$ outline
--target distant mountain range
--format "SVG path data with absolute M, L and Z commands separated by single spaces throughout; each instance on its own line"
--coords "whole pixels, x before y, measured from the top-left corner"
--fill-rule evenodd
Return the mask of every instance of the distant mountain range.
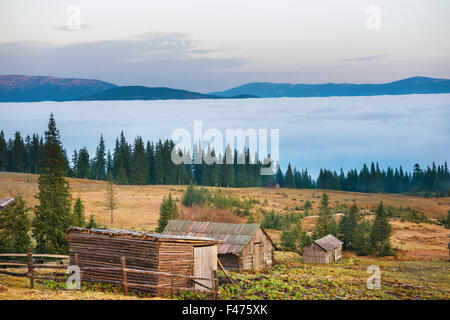
M 183 90 L 160 87 L 128 86 L 118 86 L 114 84 L 98 80 L 67 78 L 59 78 L 43 76 L 5 75 L 0 77 L 0 102 L 26 102 L 49 101 L 82 101 L 105 100 L 157 100 L 180 99 L 227 99 L 256 98 L 256 96 L 243 94 L 239 95 L 223 97 L 214 95 L 205 94 Z
M 0 77 L 0 102 L 27 102 L 44 101 L 48 100 L 53 101 L 65 101 L 74 99 L 85 96 L 89 96 L 118 86 L 113 84 L 98 80 L 67 78 L 59 78 L 43 76 L 4 75 Z
M 43 76 L 4 75 L 0 77 L 0 102 L 25 102 L 48 101 L 82 101 L 105 100 L 156 100 L 179 99 L 229 99 L 258 98 L 299 97 L 359 96 L 384 95 L 450 93 L 450 80 L 421 77 L 415 77 L 384 84 L 337 84 L 333 83 L 321 84 L 282 84 L 263 82 L 251 83 L 236 87 L 226 91 L 214 92 L 207 94 L 163 87 L 127 86 L 118 86 L 114 84 L 93 79 L 59 78 Z
M 122 87 L 117 87 L 100 92 L 90 96 L 80 98 L 74 100 L 148 100 L 157 100 L 180 99 L 221 99 L 225 98 L 229 99 L 254 97 L 255 96 L 241 95 L 226 97 L 222 97 L 214 95 L 203 94 L 184 90 L 174 89 L 163 87 L 128 86 L 120 86 Z
M 229 96 L 233 96 L 242 94 L 255 95 L 264 98 L 293 97 L 318 97 L 341 96 L 362 96 L 385 95 L 416 94 L 450 93 L 450 79 L 441 79 L 422 77 L 413 77 L 389 83 L 381 84 L 349 84 L 345 83 L 339 84 L 335 83 L 319 84 L 300 84 L 278 83 L 258 82 L 245 84 L 225 91 L 211 92 L 210 95 Z

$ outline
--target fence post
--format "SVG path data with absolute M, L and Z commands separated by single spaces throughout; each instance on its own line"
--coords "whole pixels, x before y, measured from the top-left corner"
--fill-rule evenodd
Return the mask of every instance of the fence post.
M 213 283 L 212 287 L 213 291 L 213 296 L 215 301 L 217 298 L 218 290 L 219 286 L 218 279 L 217 270 L 214 270 L 213 268 L 212 273 Z
M 126 269 L 126 264 L 125 257 L 123 257 L 121 258 L 122 274 L 122 280 L 124 295 L 126 296 L 128 295 L 127 278 L 126 272 L 125 267 Z
M 31 250 L 32 249 L 28 248 L 28 255 L 27 253 L 28 259 L 28 276 L 30 280 L 30 289 L 34 289 L 34 272 L 32 256 Z

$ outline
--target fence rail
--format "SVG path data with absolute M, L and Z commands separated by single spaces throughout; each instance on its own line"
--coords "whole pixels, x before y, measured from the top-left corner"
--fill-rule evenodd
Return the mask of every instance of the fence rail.
M 96 279 L 84 278 L 83 282 L 90 282 L 111 283 L 121 285 L 123 290 L 124 295 L 128 296 L 128 288 L 152 288 L 156 289 L 160 288 L 169 289 L 172 295 L 181 291 L 188 291 L 205 293 L 205 291 L 200 289 L 196 289 L 195 284 L 210 291 L 215 299 L 217 298 L 219 284 L 216 270 L 212 270 L 213 278 L 199 277 L 183 274 L 177 274 L 165 272 L 130 268 L 126 266 L 126 258 L 121 257 L 121 267 L 80 267 L 80 274 L 84 271 L 121 271 L 121 277 L 116 280 L 102 279 Z M 33 263 L 33 258 L 69 259 L 69 255 L 33 254 L 29 248 L 28 254 L 7 253 L 9 254 L 0 254 L 0 257 L 27 257 L 27 262 L 11 261 L 0 261 L 0 266 L 11 267 L 27 268 L 27 272 L 23 273 L 18 273 L 0 269 L 0 274 L 4 274 L 13 276 L 29 278 L 29 287 L 33 290 L 35 280 L 47 278 L 36 275 L 35 269 L 67 269 L 70 264 L 55 264 Z M 166 276 L 172 279 L 170 285 L 156 285 L 143 282 L 141 283 L 129 282 L 127 279 L 127 273 L 157 275 Z M 174 286 L 173 278 L 183 278 L 188 280 L 192 287 L 180 287 Z M 75 266 L 79 266 L 79 259 L 78 254 L 75 254 L 74 259 Z M 198 281 L 211 281 L 212 285 L 211 288 Z M 64 281 L 60 279 L 55 281 Z

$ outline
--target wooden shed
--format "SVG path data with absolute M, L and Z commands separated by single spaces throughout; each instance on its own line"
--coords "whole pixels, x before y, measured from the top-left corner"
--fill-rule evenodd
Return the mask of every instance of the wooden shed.
M 225 269 L 237 271 L 246 270 L 259 270 L 272 265 L 273 259 L 274 244 L 268 235 L 259 224 L 242 224 L 222 223 L 170 220 L 163 233 L 165 234 L 206 237 L 216 239 L 222 241 L 217 245 L 218 257 Z
M 122 275 L 120 270 L 106 270 L 82 269 L 92 267 L 121 267 L 121 258 L 124 257 L 128 268 L 194 276 L 204 278 L 213 278 L 213 271 L 217 270 L 217 240 L 204 237 L 181 236 L 162 234 L 152 234 L 132 231 L 71 228 L 68 233 L 70 247 L 69 252 L 71 264 L 75 264 L 75 254 L 78 254 L 78 264 L 81 270 L 81 281 L 88 281 L 120 281 Z M 127 281 L 131 283 L 149 284 L 156 287 L 145 290 L 157 295 L 171 293 L 171 288 L 193 288 L 201 290 L 205 288 L 193 283 L 187 278 L 176 278 L 158 274 L 139 274 L 130 272 L 127 276 Z M 198 280 L 209 288 L 213 288 L 211 280 Z
M 308 263 L 329 263 L 333 261 L 337 261 L 341 256 L 342 245 L 343 243 L 332 235 L 330 234 L 313 242 L 313 243 L 303 249 L 303 262 Z

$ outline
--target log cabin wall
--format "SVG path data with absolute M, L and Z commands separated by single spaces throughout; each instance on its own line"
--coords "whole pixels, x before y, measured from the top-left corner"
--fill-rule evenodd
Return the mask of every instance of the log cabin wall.
M 81 268 L 81 281 L 95 280 L 100 281 L 104 280 L 115 281 L 122 281 L 122 274 L 120 270 L 83 270 L 83 268 L 90 267 L 121 267 L 121 258 L 125 257 L 127 267 L 145 270 L 158 271 L 158 244 L 156 240 L 145 240 L 120 237 L 114 237 L 106 235 L 86 233 L 77 233 L 71 232 L 69 235 L 70 248 L 69 253 L 71 265 L 75 263 L 75 254 L 78 254 L 79 267 Z M 137 283 L 142 283 L 154 285 L 158 285 L 158 280 L 156 275 L 148 275 L 128 273 L 127 278 L 128 282 Z M 146 290 L 156 295 L 156 289 L 150 288 Z
M 268 237 L 261 228 L 258 228 L 251 240 L 247 244 L 238 256 L 239 258 L 239 269 L 243 270 L 262 269 L 269 266 L 273 265 L 273 247 L 272 243 Z M 255 266 L 255 245 L 259 245 L 260 255 L 256 258 L 260 261 L 258 261 Z
M 93 230 L 77 228 L 72 228 L 69 232 L 69 248 L 70 264 L 75 264 L 75 254 L 78 254 L 78 265 L 81 270 L 81 281 L 122 281 L 122 270 L 86 270 L 87 267 L 108 267 L 121 268 L 121 258 L 125 256 L 126 268 L 163 272 L 186 275 L 194 275 L 195 266 L 194 261 L 194 248 L 208 246 L 216 247 L 217 241 L 212 239 L 207 240 L 193 237 L 189 238 L 173 237 L 154 234 L 140 234 L 133 232 L 110 230 Z M 127 272 L 127 282 L 132 283 L 154 285 L 158 288 L 140 288 L 139 290 L 148 292 L 157 295 L 176 293 L 178 288 L 193 288 L 192 282 L 186 278 L 174 277 L 163 275 L 150 275 Z M 207 257 L 208 261 L 200 261 L 200 263 L 207 263 L 211 265 L 211 261 L 217 262 L 217 248 Z

